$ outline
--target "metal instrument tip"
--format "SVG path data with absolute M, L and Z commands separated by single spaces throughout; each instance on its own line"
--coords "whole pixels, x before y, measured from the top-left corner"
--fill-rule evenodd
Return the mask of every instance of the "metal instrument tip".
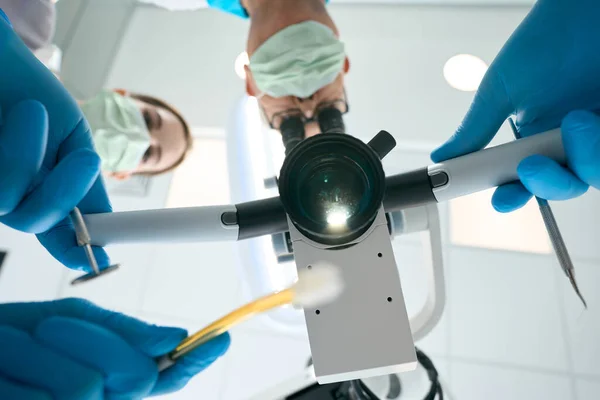
M 586 310 L 588 309 L 587 304 L 580 291 L 576 281 L 574 275 L 573 271 L 569 271 L 568 270 L 567 275 L 571 284 L 577 295 L 580 299 L 582 302 Z
M 90 281 L 98 277 L 103 276 L 119 268 L 119 264 L 112 265 L 101 270 L 99 267 L 92 248 L 90 236 L 82 214 L 76 206 L 70 215 L 75 231 L 78 246 L 83 247 L 89 264 L 92 271 L 71 281 L 71 285 L 76 285 L 81 283 Z
M 561 234 L 556 220 L 553 213 L 550 205 L 547 200 L 536 197 L 541 215 L 545 226 L 559 262 L 561 268 L 567 276 L 574 290 L 587 311 L 587 304 L 580 291 L 575 278 L 573 265 L 568 251 Z M 512 131 L 516 139 L 521 139 L 521 135 L 512 118 L 508 118 L 508 122 Z

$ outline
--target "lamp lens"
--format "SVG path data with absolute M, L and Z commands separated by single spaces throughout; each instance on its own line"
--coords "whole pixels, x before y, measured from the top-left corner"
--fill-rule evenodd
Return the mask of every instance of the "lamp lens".
M 322 160 L 318 165 L 305 172 L 305 176 L 299 179 L 300 206 L 304 216 L 319 225 L 324 225 L 333 230 L 342 230 L 347 227 L 347 222 L 361 212 L 369 203 L 368 179 L 363 170 L 354 162 L 346 158 L 333 158 Z
M 344 245 L 359 237 L 371 226 L 381 206 L 385 187 L 385 177 L 380 161 L 375 152 L 360 140 L 344 134 L 328 133 L 306 139 L 297 145 L 286 158 L 280 175 L 279 186 L 281 199 L 287 214 L 296 227 L 307 237 L 319 243 L 330 245 Z

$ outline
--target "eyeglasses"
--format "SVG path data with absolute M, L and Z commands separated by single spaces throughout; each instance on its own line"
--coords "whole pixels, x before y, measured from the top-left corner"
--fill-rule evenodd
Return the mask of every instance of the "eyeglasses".
M 317 122 L 319 113 L 324 109 L 337 108 L 343 115 L 349 113 L 349 106 L 345 89 L 344 90 L 343 98 L 332 100 L 334 101 L 327 101 L 319 103 L 316 107 L 312 117 L 308 118 L 300 108 L 293 108 L 276 113 L 269 119 L 261 105 L 261 109 L 271 129 L 281 130 L 281 124 L 286 120 L 293 117 L 301 119 L 304 125 L 313 122 Z

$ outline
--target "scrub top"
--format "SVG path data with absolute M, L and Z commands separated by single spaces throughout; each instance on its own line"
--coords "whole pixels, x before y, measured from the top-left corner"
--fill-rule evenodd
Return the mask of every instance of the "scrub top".
M 244 18 L 248 18 L 248 14 L 242 5 L 240 0 L 207 0 L 210 7 L 218 9 L 238 16 Z M 326 0 L 327 4 L 330 0 Z
M 244 18 L 248 18 L 248 14 L 242 5 L 240 0 L 207 0 L 210 7 L 218 9 L 222 11 L 230 13 L 238 16 Z

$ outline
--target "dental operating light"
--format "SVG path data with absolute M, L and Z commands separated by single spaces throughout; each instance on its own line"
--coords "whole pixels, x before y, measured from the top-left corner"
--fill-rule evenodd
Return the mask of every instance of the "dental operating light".
M 414 343 L 397 267 L 392 249 L 386 213 L 442 202 L 518 180 L 517 167 L 523 158 L 536 154 L 544 155 L 564 165 L 566 160 L 559 129 L 386 178 L 380 161 L 395 147 L 395 141 L 389 133 L 382 131 L 367 144 L 345 133 L 333 132 L 287 143 L 285 160 L 278 180 L 280 196 L 232 205 L 93 214 L 84 216 L 92 244 L 100 246 L 123 243 L 158 242 L 183 242 L 240 240 L 289 231 L 289 239 L 297 269 L 304 270 L 323 261 L 341 267 L 346 289 L 337 301 L 319 309 L 303 309 L 318 383 L 328 383 L 397 373 L 414 368 L 417 362 Z M 298 137 L 299 128 L 294 135 L 290 127 L 290 136 Z
M 84 216 L 93 244 L 99 246 L 126 243 L 155 242 L 179 242 L 241 240 L 288 231 L 287 215 L 279 196 L 231 205 L 88 214 Z M 566 165 L 566 158 L 559 129 L 551 131 L 483 150 L 426 167 L 386 177 L 383 204 L 387 212 L 438 202 L 443 202 L 495 187 L 518 180 L 517 167 L 524 158 L 537 154 L 551 158 L 560 164 Z

